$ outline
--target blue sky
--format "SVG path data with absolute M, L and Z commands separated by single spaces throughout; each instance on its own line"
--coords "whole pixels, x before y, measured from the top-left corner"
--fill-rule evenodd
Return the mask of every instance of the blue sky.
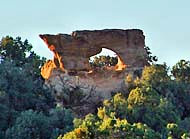
M 153 54 L 159 57 L 159 63 L 165 62 L 171 66 L 181 59 L 190 60 L 190 0 L 117 0 L 29 0 L 31 1 L 23 0 L 1 0 L 0 15 L 0 37 L 8 35 L 15 37 L 17 36 L 21 36 L 23 40 L 27 38 L 33 46 L 35 52 L 48 58 L 52 58 L 52 53 L 48 50 L 46 46 L 38 36 L 40 34 L 44 34 L 48 33 L 52 34 L 63 33 L 70 33 L 76 30 L 91 29 L 89 30 L 98 29 L 113 28 L 128 29 L 135 28 L 142 29 L 146 37 L 146 45 L 150 47 Z

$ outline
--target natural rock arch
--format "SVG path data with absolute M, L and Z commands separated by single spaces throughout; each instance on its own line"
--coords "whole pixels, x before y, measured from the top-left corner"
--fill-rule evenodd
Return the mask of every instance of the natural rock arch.
M 72 109 L 78 114 L 82 114 L 93 113 L 95 110 L 95 105 L 97 105 L 105 99 L 110 99 L 113 92 L 125 92 L 128 85 L 126 84 L 125 77 L 129 75 L 134 73 L 134 71 L 141 71 L 144 66 L 148 64 L 147 59 L 147 53 L 145 49 L 144 36 L 142 31 L 137 29 L 126 30 L 116 29 L 107 29 L 105 30 L 98 30 L 90 31 L 86 30 L 82 31 L 76 31 L 69 35 L 65 34 L 51 35 L 47 34 L 39 36 L 44 40 L 50 50 L 54 53 L 54 59 L 46 62 L 42 68 L 41 71 L 42 76 L 46 79 L 45 84 L 46 82 L 47 87 L 51 88 L 52 92 L 56 92 L 57 98 L 59 98 L 59 103 L 66 104 L 62 101 L 66 101 L 68 103 L 73 104 L 73 101 L 69 100 L 70 96 L 75 95 L 74 91 L 71 93 L 64 92 L 65 88 L 71 90 L 75 90 L 76 88 L 80 88 L 83 97 L 76 106 L 72 106 Z M 99 53 L 102 51 L 102 48 L 110 49 L 117 54 L 119 58 L 118 63 L 115 69 L 109 68 L 97 68 L 91 69 L 89 62 L 90 57 Z M 119 65 L 124 65 L 121 69 Z M 117 71 L 118 68 L 121 71 Z
M 90 57 L 90 61 L 92 61 L 94 57 L 104 56 L 108 56 L 109 55 L 111 57 L 116 57 L 117 58 L 117 62 L 114 66 L 114 68 L 116 71 L 125 69 L 126 67 L 126 66 L 121 58 L 117 53 L 110 49 L 104 48 L 101 49 L 103 50 L 99 53 L 95 55 Z M 105 54 L 105 52 L 108 53 L 110 54 Z
M 54 54 L 54 64 L 59 68 L 69 70 L 74 70 L 78 71 L 83 70 L 89 70 L 90 68 L 88 60 L 92 56 L 97 54 L 101 52 L 102 48 L 106 48 L 111 50 L 118 54 L 120 58 L 120 62 L 124 64 L 127 68 L 139 67 L 143 67 L 147 64 L 146 57 L 146 52 L 144 48 L 145 45 L 144 40 L 144 36 L 142 31 L 137 29 L 128 30 L 114 29 L 108 29 L 104 30 L 100 30 L 90 31 L 86 30 L 82 31 L 76 31 L 72 33 L 72 35 L 63 34 L 53 35 L 45 34 L 40 36 L 48 46 L 48 47 Z

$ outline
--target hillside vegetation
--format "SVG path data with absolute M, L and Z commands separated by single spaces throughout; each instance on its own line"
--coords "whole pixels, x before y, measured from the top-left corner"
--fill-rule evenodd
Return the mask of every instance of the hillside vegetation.
M 89 114 L 80 119 L 74 117 L 71 110 L 65 108 L 60 106 L 56 106 L 56 102 L 48 89 L 46 89 L 44 82 L 40 74 L 40 69 L 46 60 L 32 51 L 32 46 L 27 40 L 23 41 L 19 37 L 14 38 L 8 36 L 1 39 L 0 44 L 0 139 L 85 139 L 169 139 L 186 139 L 190 138 L 190 61 L 181 60 L 170 69 L 166 64 L 155 64 L 152 60 L 150 66 L 145 67 L 140 77 L 134 78 L 129 74 L 125 79 L 126 83 L 129 86 L 127 92 L 115 92 L 115 95 L 109 100 L 104 100 L 101 107 L 97 108 L 97 113 Z M 94 62 L 90 63 L 94 66 L 113 65 L 118 61 L 114 58 L 108 57 L 101 57 L 101 59 L 96 58 Z M 150 58 L 155 59 L 155 57 L 148 57 Z M 149 50 L 147 51 L 151 54 Z

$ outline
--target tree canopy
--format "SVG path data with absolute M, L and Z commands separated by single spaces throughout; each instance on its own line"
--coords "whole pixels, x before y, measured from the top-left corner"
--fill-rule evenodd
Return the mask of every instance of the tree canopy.
M 96 56 L 94 57 L 92 61 L 90 61 L 91 66 L 94 67 L 98 67 L 111 66 L 115 66 L 116 65 L 118 61 L 117 57 L 112 57 L 108 55 L 109 56 L 103 56 L 103 55 L 98 57 Z
M 1 61 L 8 60 L 9 62 L 13 62 L 16 66 L 19 66 L 27 68 L 28 72 L 33 75 L 38 76 L 40 76 L 40 69 L 42 65 L 43 65 L 46 60 L 43 56 L 42 58 L 33 51 L 32 50 L 32 46 L 33 45 L 29 44 L 28 40 L 22 41 L 20 37 L 16 37 L 15 39 L 9 36 L 7 36 L 3 38 L 2 39 L 0 42 L 0 57 Z
M 60 134 L 62 134 L 72 129 L 73 126 L 72 121 L 73 117 L 71 112 L 65 109 L 61 108 L 62 109 L 56 108 L 55 100 L 50 91 L 45 87 L 44 81 L 41 77 L 40 72 L 41 65 L 45 62 L 45 58 L 42 58 L 34 52 L 32 50 L 32 45 L 26 40 L 22 41 L 20 37 L 14 38 L 8 36 L 3 38 L 0 42 L 0 138 L 11 139 L 24 139 L 29 138 L 34 139 L 45 139 L 56 138 Z M 48 131 L 52 130 L 52 132 Z M 60 115 L 61 117 L 57 116 Z

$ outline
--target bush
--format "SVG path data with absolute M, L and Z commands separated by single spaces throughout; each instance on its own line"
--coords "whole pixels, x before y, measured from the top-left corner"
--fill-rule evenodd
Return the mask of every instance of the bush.
M 136 80 L 135 82 L 137 86 L 150 86 L 154 88 L 158 88 L 160 85 L 165 83 L 169 81 L 170 79 L 170 77 L 168 75 L 168 68 L 166 64 L 160 65 L 162 64 L 157 64 L 155 65 L 147 66 L 143 69 L 142 76 L 140 79 L 141 80 Z
M 54 130 L 53 129 L 50 123 L 50 119 L 43 114 L 41 113 L 36 112 L 32 110 L 28 110 L 21 113 L 21 115 L 17 118 L 15 123 L 11 128 L 7 129 L 6 134 L 6 138 L 9 139 L 29 139 L 48 139 L 51 137 L 51 133 L 50 131 Z
M 177 81 L 189 82 L 190 80 L 190 61 L 180 60 L 177 64 L 176 62 L 176 66 L 175 64 L 172 68 L 171 74 L 172 72 L 173 78 L 174 76 Z
M 155 90 L 149 87 L 147 88 L 137 88 L 131 91 L 127 100 L 128 100 L 128 107 L 130 111 L 130 115 L 129 117 L 131 122 L 135 122 L 139 121 L 146 124 L 156 131 L 162 131 L 168 122 L 175 122 L 179 121 L 180 118 L 178 114 L 175 110 L 175 108 L 171 102 L 166 99 L 161 97 Z
M 73 116 L 71 110 L 67 109 L 59 108 L 54 108 L 56 109 L 52 109 L 50 112 L 49 116 L 51 124 L 56 130 L 56 132 L 54 136 L 56 137 L 61 134 L 65 134 L 65 133 L 70 131 L 73 130 Z
M 24 68 L 18 67 L 14 62 L 6 61 L 6 60 L 0 63 L 0 90 L 2 93 L 0 94 L 0 98 L 1 100 L 0 105 L 2 102 L 4 106 L 5 104 L 9 109 L 13 109 L 17 111 L 23 111 L 28 109 L 32 109 L 40 111 L 40 110 L 45 111 L 49 108 L 54 106 L 54 100 L 49 90 L 43 88 L 43 82 L 41 79 L 37 78 L 38 79 L 32 77 Z
M 120 93 L 118 93 L 114 95 L 112 99 L 108 100 L 104 100 L 103 105 L 105 108 L 107 114 L 110 114 L 114 112 L 116 116 L 117 117 L 122 118 L 126 118 L 126 116 L 128 113 L 128 104 L 126 98 Z
M 58 139 L 74 139 L 83 138 L 87 139 L 96 138 L 103 139 L 107 138 L 112 139 L 119 138 L 117 139 L 124 138 L 128 137 L 127 138 L 131 139 L 135 138 L 139 139 L 143 138 L 150 139 L 154 138 L 157 139 L 161 138 L 159 134 L 155 132 L 147 126 L 141 123 L 135 123 L 131 125 L 131 124 L 127 122 L 128 121 L 124 119 L 122 120 L 115 118 L 114 114 L 112 112 L 112 115 L 107 115 L 105 111 L 105 108 L 100 108 L 98 109 L 98 113 L 99 114 L 95 115 L 90 114 L 86 116 L 84 120 L 80 121 L 81 124 L 76 128 L 72 131 L 68 133 L 63 136 L 59 136 Z

